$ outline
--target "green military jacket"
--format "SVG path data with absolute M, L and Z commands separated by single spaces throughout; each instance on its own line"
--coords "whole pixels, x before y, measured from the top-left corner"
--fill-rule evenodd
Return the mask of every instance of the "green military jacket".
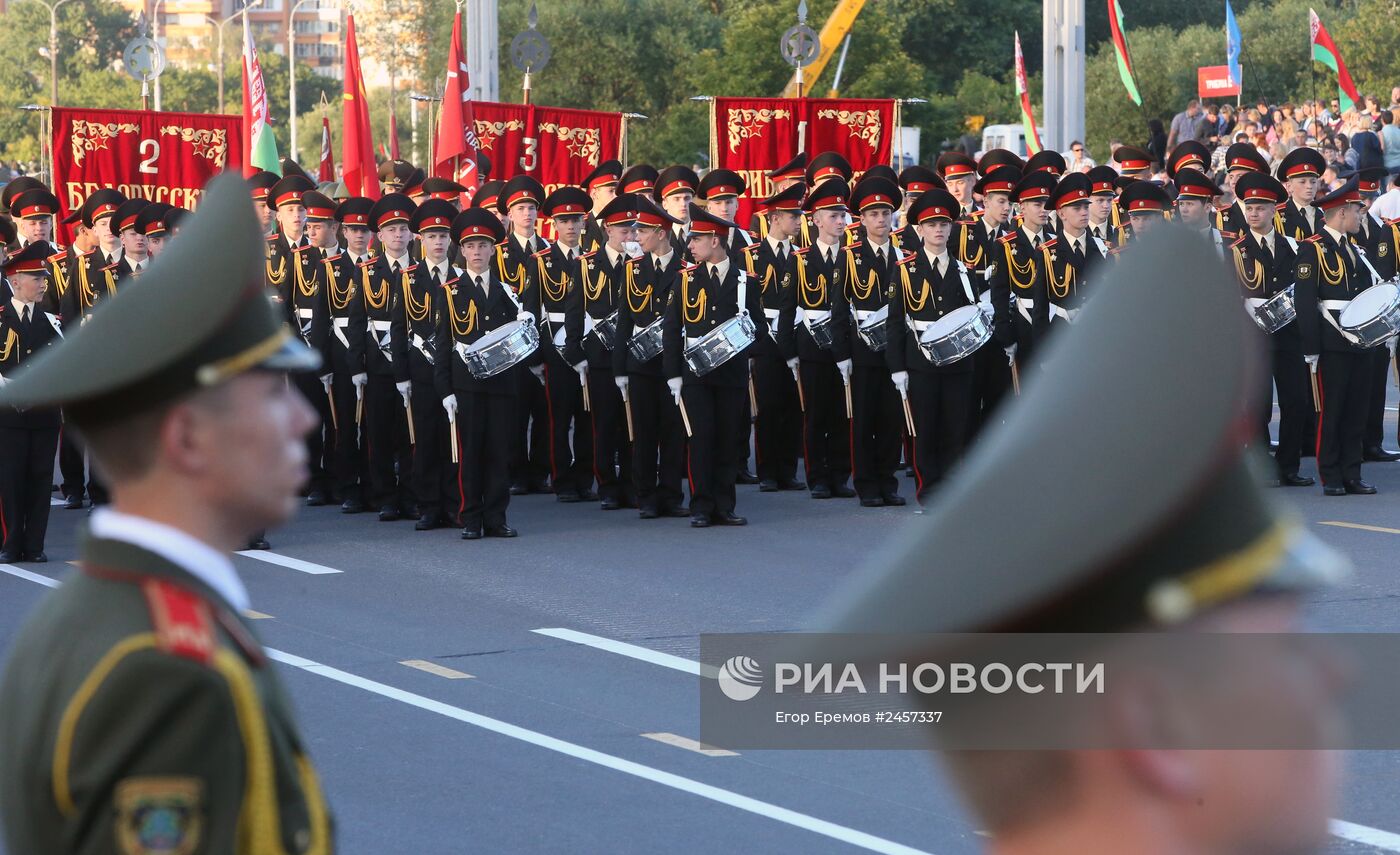
M 306 755 L 280 684 L 253 632 L 221 596 L 183 569 L 140 547 L 114 540 L 90 539 L 84 545 L 81 572 L 44 600 L 21 630 L 0 683 L 0 816 L 11 853 L 329 853 L 332 849 L 331 822 L 313 766 Z

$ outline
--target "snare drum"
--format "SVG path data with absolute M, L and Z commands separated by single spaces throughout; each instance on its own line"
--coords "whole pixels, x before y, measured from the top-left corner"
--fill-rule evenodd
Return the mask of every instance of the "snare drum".
M 618 318 L 618 314 L 616 310 L 605 318 L 599 319 L 593 323 L 591 331 L 605 348 L 610 351 L 614 348 Z
M 869 314 L 865 320 L 857 324 L 857 331 L 859 336 L 872 351 L 882 352 L 887 344 L 888 303 L 876 311 Z
M 942 367 L 954 363 L 970 355 L 992 338 L 992 316 L 979 304 L 958 308 L 929 325 L 919 337 L 919 347 L 934 365 Z
M 1267 333 L 1271 334 L 1285 327 L 1296 318 L 1296 308 L 1294 298 L 1294 285 L 1289 285 L 1251 310 L 1251 315 L 1257 325 Z
M 806 321 L 806 327 L 815 344 L 821 349 L 828 350 L 833 346 L 833 319 L 830 312 L 826 312 L 822 318 Z
M 1383 282 L 1367 289 L 1352 299 L 1340 315 L 1339 322 L 1342 329 L 1356 337 L 1355 343 L 1362 347 L 1373 347 L 1400 333 L 1400 288 L 1391 282 Z
M 701 377 L 722 365 L 754 343 L 756 339 L 756 326 L 746 311 L 724 322 L 686 348 L 684 355 L 687 365 L 696 377 Z
M 539 333 L 533 322 L 516 320 L 491 331 L 472 344 L 458 342 L 453 346 L 474 378 L 484 380 L 497 375 L 520 363 L 534 351 L 539 343 Z
M 634 334 L 627 344 L 629 352 L 633 358 L 642 363 L 648 362 L 660 355 L 663 349 L 663 319 L 659 318 Z

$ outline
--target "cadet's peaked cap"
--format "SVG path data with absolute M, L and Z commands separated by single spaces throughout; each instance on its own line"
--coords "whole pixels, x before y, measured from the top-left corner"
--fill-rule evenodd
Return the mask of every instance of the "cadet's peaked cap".
M 527 175 L 517 175 L 507 181 L 500 192 L 497 201 L 497 208 L 500 213 L 507 213 L 513 205 L 532 201 L 537 207 L 544 201 L 546 195 L 543 187 L 539 181 Z
M 1264 202 L 1275 206 L 1285 201 L 1288 193 L 1281 182 L 1266 173 L 1247 172 L 1237 177 L 1234 192 L 1238 200 L 1243 203 L 1253 201 Z
M 152 203 L 145 199 L 129 199 L 118 206 L 114 215 L 114 222 L 115 230 L 119 232 L 128 229 L 138 229 L 137 219 L 142 210 Z
M 589 212 L 592 202 L 590 196 L 582 189 L 568 185 L 557 187 L 546 199 L 541 207 L 541 212 L 547 217 L 554 218 L 576 216 L 581 216 Z
M 428 199 L 416 208 L 410 219 L 410 228 L 416 233 L 439 229 L 444 230 L 450 230 L 455 217 L 458 213 L 457 209 L 448 201 L 439 199 Z
M 1320 152 L 1315 149 L 1306 147 L 1299 147 L 1288 153 L 1280 162 L 1276 171 L 1276 176 L 1283 181 L 1297 177 L 1319 177 L 1326 168 L 1326 161 Z
M 1048 172 L 1057 177 L 1065 173 L 1067 166 L 1064 158 L 1059 152 L 1048 149 L 1044 149 L 1027 159 L 1023 172 L 1028 173 L 1043 171 Z
M 56 253 L 55 247 L 43 240 L 32 242 L 22 249 L 11 254 L 3 261 L 3 269 L 6 275 L 11 275 L 17 273 L 28 273 L 38 275 L 43 275 L 51 272 L 47 260 Z
M 261 201 L 265 201 L 271 188 L 280 180 L 280 176 L 273 172 L 265 170 L 260 170 L 247 178 L 252 198 Z
M 1133 174 L 1145 171 L 1151 167 L 1152 157 L 1150 153 L 1140 147 L 1122 145 L 1114 152 L 1113 159 L 1120 164 L 1125 174 Z
M 699 184 L 699 178 L 693 170 L 683 165 L 674 165 L 661 170 L 658 174 L 655 182 L 654 195 L 659 199 L 681 192 L 689 192 L 693 195 L 697 192 Z
M 14 242 L 17 237 L 17 229 L 13 221 L 4 218 L 0 218 L 0 246 L 7 245 Z
M 1005 148 L 997 148 L 984 153 L 978 162 L 978 172 L 985 176 L 995 169 L 1004 166 L 1010 166 L 1015 168 L 1019 171 L 1025 172 L 1025 162 L 1020 156 Z
M 311 190 L 303 194 L 302 203 L 306 210 L 307 221 L 326 222 L 335 219 L 336 209 L 336 204 L 331 198 L 319 191 Z
M 867 178 L 881 178 L 899 185 L 899 179 L 898 175 L 893 168 L 886 164 L 873 164 L 862 173 L 859 180 L 863 180 Z
M 316 183 L 304 175 L 296 174 L 291 174 L 277 181 L 268 192 L 267 201 L 272 207 L 277 208 L 289 204 L 301 204 L 303 194 L 316 188 Z
M 961 211 L 960 203 L 948 190 L 935 188 L 920 195 L 911 205 L 908 212 L 909 223 L 920 224 L 938 220 L 952 221 L 958 217 Z
M 659 228 L 683 223 L 683 221 L 669 214 L 646 195 L 640 194 L 634 194 L 637 208 L 637 224 L 644 227 Z
M 1090 169 L 1086 174 L 1091 184 L 1091 195 L 1100 195 L 1117 196 L 1116 181 L 1119 177 L 1119 173 L 1110 166 L 1106 165 L 1100 165 Z
M 1247 142 L 1238 142 L 1232 144 L 1227 148 L 1225 158 L 1225 166 L 1227 171 L 1239 169 L 1265 173 L 1269 172 L 1268 165 L 1256 146 Z
M 11 198 L 8 209 L 12 217 L 21 219 L 40 218 L 51 216 L 59 211 L 59 199 L 46 188 L 36 187 L 25 191 Z
M 495 209 L 500 193 L 504 186 L 504 182 L 497 180 L 489 180 L 480 185 L 471 202 L 471 207 L 491 209 Z
M 336 218 L 344 225 L 371 228 L 370 215 L 375 202 L 367 197 L 355 196 L 346 199 L 340 203 L 336 209 Z
M 172 206 L 161 202 L 151 202 L 141 210 L 137 216 L 135 226 L 137 230 L 149 237 L 161 237 L 165 235 L 167 228 L 165 220 Z
M 1042 170 L 1027 173 L 1021 179 L 1013 192 L 1013 197 L 1017 202 L 1034 201 L 1046 201 L 1058 182 L 1056 174 Z
M 786 211 L 796 213 L 800 213 L 802 209 L 803 199 L 805 195 L 805 188 L 799 181 L 765 199 L 759 204 L 764 212 Z
M 805 172 L 808 161 L 808 154 L 804 151 L 799 153 L 787 163 L 768 172 L 767 177 L 776 181 L 792 179 L 803 180 L 805 176 Z
M 902 193 L 895 182 L 879 177 L 868 178 L 862 177 L 851 190 L 851 204 L 859 212 L 878 207 L 899 208 L 902 202 Z
M 610 159 L 602 162 L 583 179 L 582 186 L 586 192 L 605 187 L 618 185 L 622 171 L 622 166 L 619 160 Z
M 300 176 L 315 183 L 315 179 L 302 167 L 294 160 L 288 156 L 281 159 L 281 169 L 283 178 L 295 175 Z
M 403 182 L 413 174 L 415 167 L 410 162 L 400 159 L 383 162 L 378 169 L 377 176 L 380 181 L 397 189 L 403 186 Z
M 629 225 L 635 222 L 637 218 L 637 194 L 624 193 L 616 195 L 599 213 L 597 219 L 605 226 L 622 226 Z
M 1168 157 L 1167 170 L 1168 176 L 1174 180 L 1178 170 L 1188 167 L 1193 167 L 1204 172 L 1211 159 L 1211 153 L 1202 142 L 1193 139 L 1183 141 L 1176 146 Z
M 916 194 L 926 192 L 935 188 L 947 189 L 943 179 L 929 167 L 918 164 L 914 164 L 907 167 L 898 174 L 898 183 L 906 194 Z
M 948 151 L 941 153 L 935 164 L 936 171 L 945 179 L 965 177 L 976 173 L 977 163 L 973 158 L 959 151 Z
M 484 239 L 495 245 L 505 238 L 505 228 L 497 215 L 483 208 L 469 208 L 456 214 L 452 224 L 452 233 L 457 244 L 473 238 Z
M 1022 178 L 1021 170 L 1013 166 L 1001 166 L 984 174 L 974 186 L 974 192 L 985 196 L 986 194 L 999 192 L 1012 194 Z
M 701 180 L 699 186 L 699 195 L 707 201 L 734 198 L 743 194 L 747 188 L 747 183 L 738 173 L 727 169 L 711 169 Z
M 1315 205 L 1322 211 L 1328 211 L 1346 204 L 1354 202 L 1361 202 L 1359 183 L 1357 176 L 1353 176 L 1340 187 L 1315 201 Z
M 813 625 L 824 633 L 882 633 L 888 647 L 866 651 L 874 656 L 929 652 L 908 649 L 929 639 L 899 638 L 898 633 L 1001 632 L 1099 632 L 1178 624 L 1196 614 L 1258 592 L 1300 590 L 1337 578 L 1346 567 L 1342 560 L 1276 507 L 1245 458 L 1266 360 L 1263 338 L 1239 309 L 1237 290 L 1200 236 L 1175 229 L 1150 235 L 1108 275 L 1103 288 L 1084 308 L 1076 333 L 1051 344 L 1043 380 L 1026 390 L 1006 418 L 979 442 L 929 510 L 871 556 L 863 570 Z M 1033 531 L 1000 538 L 985 514 L 991 506 L 1001 519 L 1034 520 Z M 1142 455 L 1145 440 L 1171 449 L 1167 461 Z
M 653 193 L 659 173 L 653 166 L 644 163 L 633 165 L 621 174 L 619 181 L 618 192 L 625 193 Z
M 1205 174 L 1194 168 L 1187 167 L 1178 170 L 1174 179 L 1177 189 L 1177 198 L 1181 198 L 1209 200 L 1222 194 L 1221 188 Z
M 163 218 L 163 224 L 168 235 L 173 233 L 176 228 L 183 228 L 183 220 L 192 213 L 189 209 L 177 206 L 172 206 L 165 214 Z
M 6 183 L 0 190 L 0 204 L 7 210 L 11 209 L 15 198 L 21 194 L 34 189 L 49 189 L 42 181 L 30 176 L 19 176 Z
M 806 183 L 809 187 L 814 187 L 822 181 L 833 178 L 838 178 L 849 183 L 853 175 L 853 171 L 849 162 L 839 153 L 828 151 L 819 154 L 811 160 L 806 169 L 805 175 Z
M 711 214 L 703 208 L 692 202 L 689 206 L 690 223 L 687 239 L 698 236 L 713 236 L 722 237 L 728 234 L 730 229 L 742 229 L 737 224 Z
M 126 284 L 120 299 L 105 302 L 85 325 L 16 373 L 0 391 L 0 406 L 22 407 L 61 406 L 80 427 L 97 425 L 147 410 L 199 389 L 215 386 L 241 373 L 258 368 L 293 371 L 315 370 L 321 358 L 291 333 L 267 295 L 263 279 L 263 240 L 243 180 L 230 174 L 213 180 L 182 231 L 186 232 L 152 263 L 143 276 Z
M 427 178 L 426 172 L 420 168 L 415 168 L 408 178 L 404 180 L 401 192 L 411 197 L 424 195 L 427 192 L 423 186 Z
M 1075 172 L 1064 175 L 1055 186 L 1051 193 L 1051 204 L 1056 209 L 1069 205 L 1082 202 L 1087 204 L 1091 193 L 1091 182 L 1084 173 Z
M 370 213 L 370 225 L 376 230 L 382 229 L 386 226 L 396 222 L 408 222 L 417 205 L 409 197 L 400 193 L 388 193 L 375 202 Z
M 1119 198 L 1119 205 L 1125 213 L 1161 213 L 1167 211 L 1172 201 L 1163 187 L 1151 181 L 1138 180 L 1125 187 Z
M 825 209 L 846 210 L 850 192 L 847 182 L 843 179 L 835 178 L 824 181 L 809 191 L 804 205 L 805 211 L 812 212 Z
M 458 198 L 460 194 L 466 191 L 466 187 L 450 179 L 435 176 L 426 178 L 421 185 L 421 191 L 433 199 L 452 201 Z

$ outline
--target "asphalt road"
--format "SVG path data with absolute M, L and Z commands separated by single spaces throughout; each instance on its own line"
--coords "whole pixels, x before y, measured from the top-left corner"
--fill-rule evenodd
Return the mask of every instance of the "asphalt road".
M 270 534 L 274 558 L 292 558 L 291 567 L 239 555 L 263 642 L 275 652 L 335 812 L 343 852 L 766 852 L 770 853 L 921 852 L 949 855 L 978 852 L 984 841 L 925 752 L 751 751 L 731 755 L 697 752 L 698 700 L 695 667 L 699 633 L 801 630 L 812 611 L 881 541 L 916 519 L 909 509 L 860 509 L 854 500 L 814 502 L 803 493 L 759 494 L 754 487 L 740 487 L 739 511 L 751 519 L 748 528 L 691 530 L 684 519 L 639 521 L 634 511 L 602 512 L 594 505 L 559 505 L 546 495 L 516 498 L 509 512 L 520 539 L 464 542 L 453 529 L 416 534 L 411 522 L 379 523 L 369 514 L 347 518 L 335 508 L 305 509 L 288 528 Z M 1327 499 L 1318 488 L 1287 491 L 1311 529 L 1354 559 L 1356 575 L 1340 588 L 1308 601 L 1307 618 L 1319 630 L 1400 632 L 1400 468 L 1399 464 L 1367 464 L 1364 475 L 1381 489 L 1379 496 Z M 1400 753 L 1352 753 L 1331 852 L 1400 852 Z M 81 513 L 54 508 L 47 565 L 0 566 L 0 653 L 50 582 L 70 572 Z

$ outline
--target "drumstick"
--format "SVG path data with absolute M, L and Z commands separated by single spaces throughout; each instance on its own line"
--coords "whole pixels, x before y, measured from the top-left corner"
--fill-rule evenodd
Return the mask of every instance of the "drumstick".
M 692 437 L 693 433 L 687 411 L 682 397 L 677 399 L 687 437 Z
M 799 371 L 797 368 L 793 369 L 793 373 L 795 380 L 799 402 L 800 410 L 805 413 L 805 397 Z
M 409 399 L 405 400 L 404 405 L 407 419 L 408 433 L 411 446 L 416 444 L 416 437 L 414 419 Z
M 756 420 L 759 410 L 754 381 L 751 373 L 748 380 L 748 391 L 750 400 L 751 414 L 752 418 Z
M 917 432 L 912 415 L 911 409 L 907 395 L 901 395 L 902 404 L 906 421 L 906 426 L 911 437 L 917 437 Z
M 583 405 L 584 410 L 587 412 L 591 412 L 591 404 L 588 386 L 586 376 L 581 374 L 580 376 L 581 382 Z
M 632 409 L 630 405 L 630 397 L 624 396 L 623 398 L 627 427 L 629 441 L 635 442 L 633 418 Z
M 363 400 L 362 387 L 356 387 L 357 391 L 355 417 L 355 421 L 357 426 L 362 423 L 363 407 Z
M 449 420 L 449 425 L 451 444 L 451 463 L 459 463 L 459 442 L 456 427 L 455 413 Z
M 1322 410 L 1316 363 L 1310 366 L 1310 373 L 1311 387 L 1315 412 L 1320 413 Z
M 848 420 L 853 419 L 853 408 L 851 386 L 848 380 L 844 385 L 844 394 Z
M 1020 396 L 1019 370 L 1017 362 L 1015 358 L 1011 357 L 1009 361 L 1013 391 L 1013 394 L 1018 397 Z
M 334 399 L 331 388 L 327 388 L 326 391 L 333 429 L 338 432 L 339 431 L 336 411 Z

